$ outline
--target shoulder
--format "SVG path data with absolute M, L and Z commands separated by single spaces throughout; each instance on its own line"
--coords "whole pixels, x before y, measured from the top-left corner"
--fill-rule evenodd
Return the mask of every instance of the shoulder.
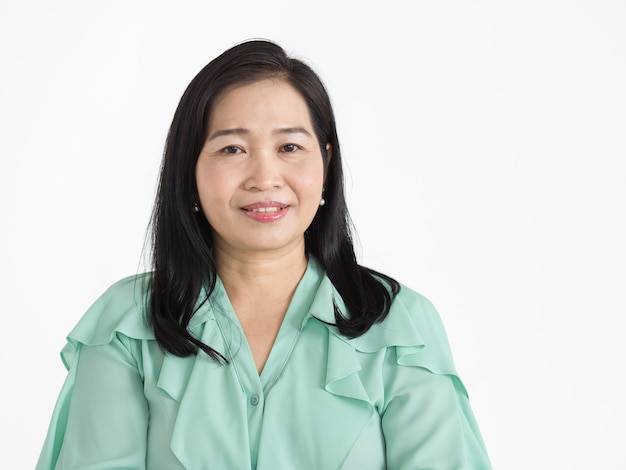
M 424 368 L 436 374 L 456 375 L 456 371 L 444 325 L 436 308 L 428 298 L 404 285 L 400 284 L 400 289 L 394 298 L 388 314 L 384 320 L 373 325 L 366 333 L 349 341 L 361 352 L 372 352 L 383 349 L 393 349 L 395 354 L 395 363 L 400 366 L 415 366 Z
M 151 273 L 140 273 L 142 274 L 133 275 L 123 278 L 114 283 L 104 291 L 102 295 L 98 298 L 90 308 L 90 310 L 101 308 L 108 308 L 128 310 L 132 310 L 143 307 L 143 304 L 150 280 Z
M 384 286 L 392 299 L 391 305 L 388 314 L 382 323 L 400 319 L 411 323 L 418 322 L 435 322 L 440 324 L 439 315 L 434 305 L 427 297 L 407 286 L 393 279 L 387 277 L 375 272 L 374 276 L 380 284 Z
M 400 288 L 393 301 L 391 309 L 406 308 L 416 313 L 423 314 L 434 313 L 436 310 L 432 302 L 427 297 L 403 284 L 399 284 Z
M 120 333 L 132 339 L 154 339 L 154 334 L 147 324 L 145 312 L 146 308 L 148 285 L 150 278 L 150 273 L 144 273 L 127 277 L 120 280 L 111 285 L 89 308 L 68 336 L 68 341 L 73 341 L 88 345 L 101 345 L 109 343 L 116 334 Z
M 436 334 L 445 336 L 445 329 L 439 313 L 435 306 L 428 298 L 416 291 L 400 283 L 400 290 L 393 300 L 388 317 L 389 321 L 401 321 L 414 326 L 424 335 Z

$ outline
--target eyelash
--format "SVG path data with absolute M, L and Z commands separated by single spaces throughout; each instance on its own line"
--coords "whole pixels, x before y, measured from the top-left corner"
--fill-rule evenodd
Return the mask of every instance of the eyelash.
M 291 143 L 290 143 L 282 146 L 281 147 L 281 151 L 285 151 L 285 147 L 293 147 L 293 150 L 289 151 L 286 151 L 286 153 L 292 153 L 296 151 L 296 150 L 300 150 L 301 148 L 299 145 Z
M 223 153 L 228 154 L 230 155 L 239 153 L 242 151 L 239 147 L 235 146 L 228 146 L 222 149 L 222 151 Z
M 280 151 L 287 153 L 293 153 L 301 148 L 298 144 L 289 143 L 281 146 Z M 244 151 L 240 147 L 234 146 L 228 146 L 223 148 L 222 151 L 223 153 L 231 155 L 239 153 Z M 292 147 L 292 150 L 286 150 L 287 147 Z

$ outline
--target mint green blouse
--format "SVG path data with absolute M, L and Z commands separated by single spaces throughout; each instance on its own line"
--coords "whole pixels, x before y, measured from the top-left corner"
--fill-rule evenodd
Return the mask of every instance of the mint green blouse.
M 61 357 L 69 373 L 57 403 L 36 469 L 216 469 L 220 470 L 447 469 L 490 469 L 490 464 L 462 382 L 456 373 L 444 329 L 436 310 L 428 300 L 403 285 L 386 319 L 358 338 L 348 339 L 330 324 L 334 323 L 333 299 L 345 313 L 341 298 L 317 262 L 312 258 L 294 295 L 262 374 L 258 373 L 240 325 L 221 282 L 190 322 L 190 331 L 229 359 L 229 365 L 219 365 L 203 353 L 184 359 L 162 352 L 144 320 L 141 291 L 144 275 L 130 277 L 116 283 L 99 298 L 70 333 Z

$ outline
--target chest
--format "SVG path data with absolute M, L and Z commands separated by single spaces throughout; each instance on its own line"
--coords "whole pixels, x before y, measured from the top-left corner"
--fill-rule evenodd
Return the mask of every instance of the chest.
M 148 449 L 173 449 L 172 458 L 192 465 L 183 468 L 237 468 L 246 469 L 295 468 L 384 469 L 385 442 L 376 406 L 357 392 L 365 385 L 359 383 L 358 372 L 347 367 L 351 361 L 349 351 L 330 344 L 326 327 L 320 324 L 305 330 L 302 334 L 281 332 L 275 340 L 265 368 L 260 375 L 255 371 L 251 355 L 245 344 L 233 340 L 232 355 L 228 366 L 218 367 L 199 356 L 195 358 L 168 358 L 169 362 L 186 363 L 187 385 L 177 394 L 151 393 L 151 416 Z M 366 385 L 370 397 L 378 396 L 377 387 Z M 174 393 L 175 388 L 162 381 L 159 388 Z M 165 364 L 161 374 L 165 376 L 175 364 Z M 337 365 L 329 367 L 329 361 Z
M 256 367 L 258 375 L 260 375 L 268 359 L 279 332 L 282 319 L 274 318 L 270 318 L 263 321 L 258 321 L 241 322 L 242 330 Z
M 238 319 L 243 335 L 251 353 L 258 373 L 260 375 L 267 361 L 280 330 L 288 308 L 291 296 L 285 298 L 257 300 L 251 303 L 249 300 L 243 301 L 238 299 L 232 301 L 232 307 Z

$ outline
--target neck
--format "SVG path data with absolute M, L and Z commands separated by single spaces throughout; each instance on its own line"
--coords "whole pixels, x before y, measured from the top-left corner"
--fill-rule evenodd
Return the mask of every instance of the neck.
M 216 250 L 216 257 L 217 271 L 232 303 L 259 301 L 273 299 L 286 296 L 290 298 L 306 269 L 307 261 L 303 246 L 302 248 L 277 255 L 271 255 L 260 253 L 235 253 L 223 250 Z

